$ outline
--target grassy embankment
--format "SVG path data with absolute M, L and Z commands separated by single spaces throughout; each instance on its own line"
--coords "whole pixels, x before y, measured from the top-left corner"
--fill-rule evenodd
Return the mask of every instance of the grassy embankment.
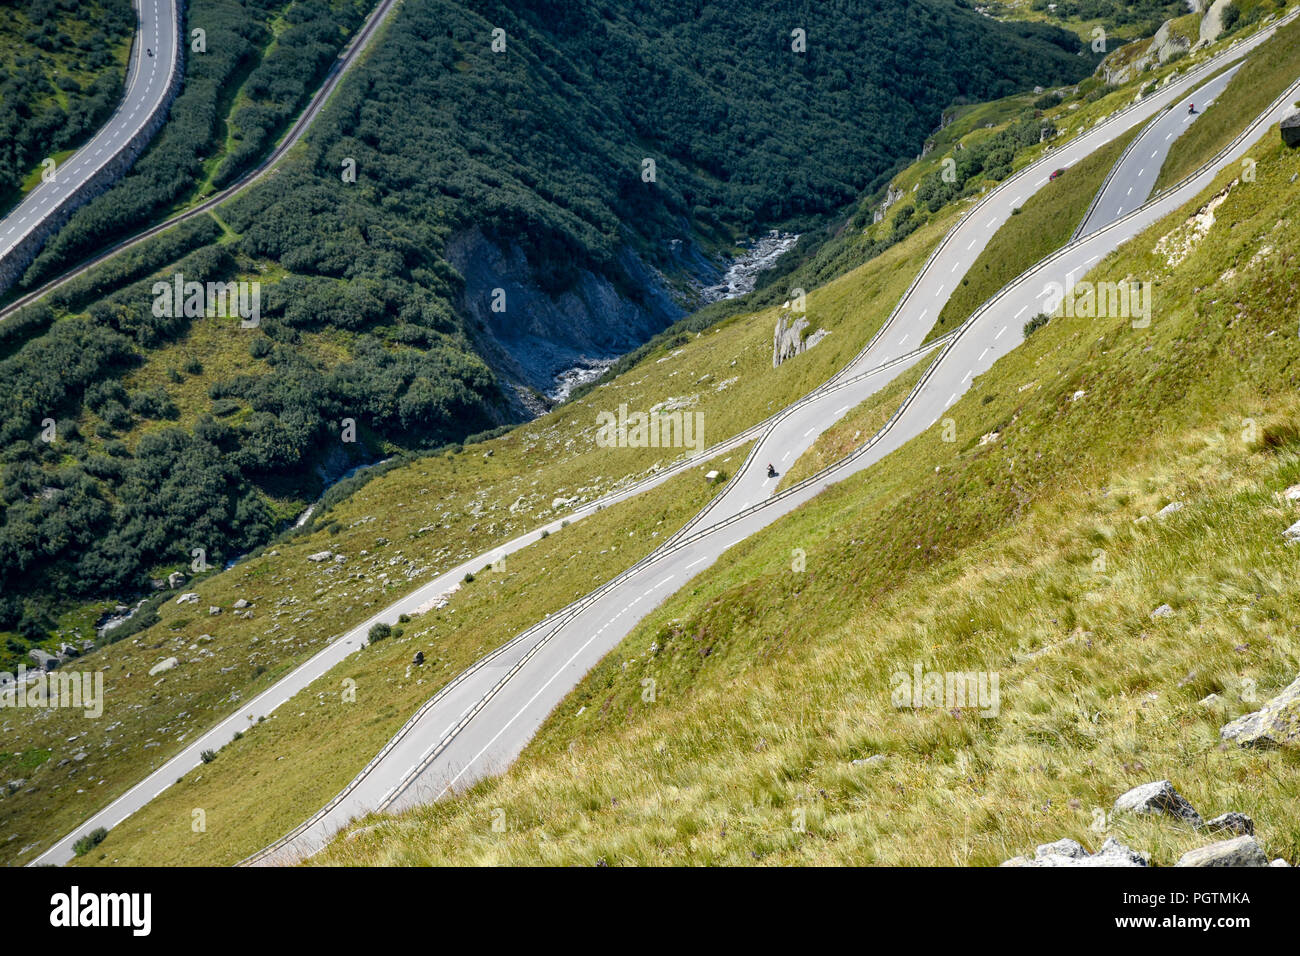
M 1230 144 L 1253 119 L 1300 77 L 1300 20 L 1287 25 L 1252 53 L 1212 105 L 1173 143 L 1162 167 L 1155 186 L 1156 191 L 1166 189 L 1187 176 Z
M 952 410 L 959 441 L 944 444 L 935 429 L 727 554 L 639 626 L 560 706 L 516 765 L 461 797 L 376 822 L 321 855 L 319 863 L 778 863 L 993 864 L 1047 841 L 1070 836 L 1095 849 L 1109 832 L 1165 865 L 1208 839 L 1164 819 L 1108 815 L 1114 798 L 1135 784 L 1167 777 L 1207 815 L 1233 809 L 1251 814 L 1269 855 L 1300 860 L 1300 760 L 1294 752 L 1220 748 L 1217 729 L 1294 679 L 1300 664 L 1300 602 L 1290 584 L 1300 570 L 1300 553 L 1282 540 L 1296 510 L 1277 493 L 1300 479 L 1300 349 L 1291 312 L 1278 308 L 1300 281 L 1294 249 L 1300 237 L 1286 186 L 1300 163 L 1271 133 L 1254 149 L 1260 178 L 1228 191 L 1213 226 L 1181 263 L 1168 252 L 1191 234 L 1187 217 L 1233 180 L 1229 170 L 1196 201 L 1099 263 L 1090 278 L 1144 275 L 1158 282 L 1155 321 L 1145 330 L 1118 319 L 1055 319 L 978 380 Z M 891 675 L 919 664 L 929 671 L 994 671 L 1001 677 L 998 714 L 893 707 Z M 657 702 L 641 703 L 640 680 L 657 679 Z M 807 550 L 806 572 L 791 571 L 792 549 Z M 1162 521 L 1149 517 L 1173 500 L 1185 507 Z M 491 829 L 497 807 L 505 810 L 506 832 Z

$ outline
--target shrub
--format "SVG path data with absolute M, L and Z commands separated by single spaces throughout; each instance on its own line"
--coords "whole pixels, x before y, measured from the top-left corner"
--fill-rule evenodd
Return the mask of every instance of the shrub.
M 375 624 L 369 629 L 368 636 L 368 640 L 371 645 L 391 636 L 392 632 L 391 626 L 385 623 L 380 622 Z
M 84 855 L 92 850 L 104 841 L 108 834 L 108 829 L 99 827 L 79 839 L 75 842 L 73 847 L 75 855 L 80 856 Z
M 1048 323 L 1050 317 L 1045 313 L 1038 313 L 1025 323 L 1023 330 L 1026 339 L 1034 332 Z

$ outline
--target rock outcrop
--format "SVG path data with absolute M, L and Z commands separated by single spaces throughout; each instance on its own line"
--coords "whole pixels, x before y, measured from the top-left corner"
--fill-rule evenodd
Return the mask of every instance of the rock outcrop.
M 830 333 L 820 328 L 810 335 L 805 337 L 804 332 L 809 326 L 808 320 L 802 314 L 795 318 L 794 313 L 789 311 L 788 301 L 779 315 L 774 329 L 773 352 L 773 368 L 777 368 L 785 361 L 810 349 Z
M 1300 745 L 1300 676 L 1279 694 L 1267 702 L 1260 710 L 1240 717 L 1223 726 L 1220 731 L 1221 740 L 1233 742 L 1243 747 L 1266 748 Z
M 1218 39 L 1224 32 L 1224 13 L 1231 4 L 1233 0 L 1216 0 L 1205 13 L 1200 23 L 1198 43 L 1211 43 Z

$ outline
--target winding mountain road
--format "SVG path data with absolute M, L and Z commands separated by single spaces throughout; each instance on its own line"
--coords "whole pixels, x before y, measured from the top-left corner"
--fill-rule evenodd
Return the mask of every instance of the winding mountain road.
M 1231 156 L 1138 211 L 1064 248 L 1004 289 L 957 332 L 918 349 L 950 293 L 1015 207 L 1047 182 L 1052 169 L 1069 166 L 1177 101 L 1191 85 L 1259 44 L 1295 13 L 1048 153 L 989 192 L 968 211 L 937 248 L 881 330 L 855 360 L 823 386 L 770 419 L 696 457 L 566 517 L 572 521 L 654 485 L 721 452 L 759 438 L 745 464 L 717 498 L 660 549 L 617 578 L 520 635 L 466 670 L 422 707 L 346 789 L 320 813 L 249 861 L 264 864 L 289 863 L 319 850 L 347 821 L 375 809 L 397 810 L 433 799 L 507 767 L 571 688 L 650 611 L 733 546 L 809 500 L 826 487 L 870 466 L 926 429 L 969 388 L 972 379 L 1021 342 L 1024 317 L 1041 310 L 1045 284 L 1079 272 L 1196 193 Z M 97 826 L 113 827 L 199 763 L 201 750 L 222 745 L 252 717 L 266 715 L 357 649 L 371 623 L 418 611 L 473 569 L 538 539 L 540 528 L 446 572 L 336 640 L 40 855 L 34 863 L 63 863 L 71 858 L 74 839 Z M 944 350 L 888 426 L 870 442 L 824 473 L 777 495 L 762 466 L 772 460 L 782 471 L 839 417 L 935 349 Z M 1281 117 L 1285 103 L 1257 121 L 1254 130 Z
M 1216 99 L 1241 67 L 1241 63 L 1237 63 L 1176 102 L 1169 109 L 1152 120 L 1130 144 L 1107 180 L 1085 219 L 1075 233 L 1075 238 L 1088 235 L 1146 202 L 1153 189 L 1165 159 L 1174 141 L 1211 108 Z M 1188 106 L 1196 105 L 1196 112 L 1189 112 Z
M 999 226 L 1028 195 L 1045 184 L 1052 168 L 1070 165 L 1177 99 L 1195 74 L 1084 135 L 1023 170 L 980 203 L 950 233 L 879 335 L 836 379 L 778 416 L 726 489 L 685 530 L 637 566 L 477 663 L 431 699 L 332 804 L 286 838 L 247 861 L 263 865 L 290 863 L 318 851 L 346 822 L 372 810 L 397 811 L 434 800 L 508 767 L 567 693 L 651 611 L 730 548 L 803 504 L 830 485 L 871 466 L 932 426 L 970 386 L 973 379 L 1022 342 L 1024 318 L 1044 309 L 1050 283 L 1066 283 L 1143 229 L 1191 199 L 1260 132 L 1288 112 L 1284 101 L 1256 121 L 1231 152 L 1157 200 L 1065 247 L 1010 284 L 942 343 L 943 351 L 886 429 L 842 463 L 776 496 L 763 464 L 796 460 L 829 425 L 896 376 L 862 372 L 889 363 L 898 371 L 924 356 L 906 351 L 927 333 L 947 296 Z M 1160 140 L 1164 152 L 1173 138 Z
M 35 254 L 23 243 L 50 219 L 68 214 L 82 188 L 128 147 L 150 122 L 166 100 L 175 70 L 181 67 L 179 0 L 134 0 L 139 24 L 129 57 L 126 87 L 122 101 L 106 123 L 91 139 L 55 170 L 52 178 L 44 178 L 0 223 L 0 266 L 10 257 Z

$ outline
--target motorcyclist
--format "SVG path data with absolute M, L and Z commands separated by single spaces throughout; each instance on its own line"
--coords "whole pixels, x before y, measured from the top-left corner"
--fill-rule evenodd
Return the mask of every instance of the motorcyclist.
M 770 462 L 767 466 L 767 474 L 769 478 L 776 476 L 776 471 L 773 465 Z
M 151 48 L 146 48 L 146 52 L 149 57 L 152 57 L 153 55 Z
M 1195 108 L 1194 103 L 1189 103 L 1188 111 L 1189 115 L 1193 114 L 1196 112 Z

